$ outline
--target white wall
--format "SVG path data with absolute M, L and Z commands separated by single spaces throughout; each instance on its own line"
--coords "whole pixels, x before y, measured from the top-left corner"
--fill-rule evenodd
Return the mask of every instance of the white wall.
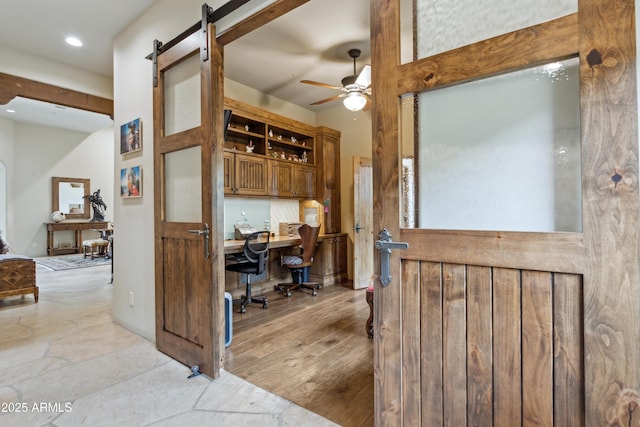
M 52 193 L 51 180 L 52 176 L 79 178 L 89 178 L 92 192 L 100 188 L 104 200 L 107 205 L 106 220 L 112 219 L 113 192 L 112 178 L 113 162 L 111 146 L 113 139 L 113 128 L 109 127 L 92 134 L 15 122 L 8 143 L 13 153 L 12 158 L 6 159 L 4 149 L 0 159 L 6 165 L 9 186 L 8 221 L 7 239 L 10 243 L 14 252 L 30 256 L 45 256 L 47 247 L 46 229 L 44 223 L 48 222 L 52 207 Z M 72 236 L 65 239 L 71 241 Z
M 0 72 L 21 77 L 32 80 L 111 99 L 113 94 L 112 87 L 112 82 L 110 78 L 54 61 L 44 59 L 9 48 L 5 46 L 0 46 Z
M 0 160 L 5 168 L 4 172 L 3 185 L 0 185 L 0 192 L 4 194 L 0 198 L 5 200 L 4 206 L 0 206 L 0 230 L 4 239 L 10 242 L 12 235 L 10 231 L 12 220 L 8 207 L 11 195 L 11 183 L 10 166 L 13 162 L 13 145 L 14 123 L 13 121 L 0 117 Z

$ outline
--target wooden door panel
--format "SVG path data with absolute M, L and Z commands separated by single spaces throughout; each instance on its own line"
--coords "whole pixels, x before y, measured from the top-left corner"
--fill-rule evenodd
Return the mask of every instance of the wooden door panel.
M 523 423 L 544 426 L 553 426 L 553 356 L 552 325 L 553 307 L 551 303 L 551 273 L 545 272 L 522 271 L 521 299 L 522 315 L 522 353 Z
M 206 262 L 203 256 L 204 250 L 202 239 L 192 240 L 169 238 L 163 239 L 164 253 L 163 271 L 165 288 L 163 293 L 164 319 L 163 325 L 164 330 L 178 336 L 182 337 L 194 345 L 202 347 L 202 331 L 203 311 L 207 308 L 203 305 L 204 299 L 198 285 L 204 280 L 199 269 L 187 268 L 194 263 Z
M 492 398 L 493 394 L 493 379 L 491 367 L 493 362 L 493 351 L 492 332 L 493 328 L 492 309 L 492 269 L 488 267 L 474 266 L 467 266 L 467 296 L 466 300 L 467 318 L 467 385 L 468 419 L 473 420 L 475 426 L 492 426 L 493 412 Z
M 266 159 L 263 159 L 248 155 L 235 154 L 235 172 L 236 194 L 251 195 L 266 195 L 266 172 L 267 164 Z
M 580 361 L 585 353 L 581 339 L 583 317 L 580 301 L 582 293 L 581 275 L 411 260 L 403 260 L 401 280 L 403 311 L 403 358 L 406 380 L 403 384 L 404 403 L 420 410 L 406 411 L 403 416 L 407 425 L 464 425 L 509 426 L 526 424 L 547 425 L 584 425 L 583 406 L 584 372 Z M 562 316 L 553 315 L 557 309 L 563 309 Z
M 292 175 L 293 177 L 293 164 L 269 159 L 267 163 L 268 175 L 268 194 L 272 196 L 279 196 L 288 197 L 292 196 L 293 192 Z

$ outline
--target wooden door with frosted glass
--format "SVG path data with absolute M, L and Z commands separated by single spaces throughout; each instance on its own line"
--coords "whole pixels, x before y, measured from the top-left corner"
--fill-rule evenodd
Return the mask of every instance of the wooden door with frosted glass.
M 638 155 L 634 2 L 578 1 L 578 13 L 572 13 L 482 40 L 401 63 L 401 6 L 411 2 L 375 0 L 371 4 L 372 25 L 374 217 L 377 232 L 386 227 L 394 241 L 408 242 L 408 250 L 392 250 L 390 266 L 391 284 L 387 287 L 375 285 L 376 425 L 594 425 L 640 426 L 640 278 L 638 260 Z M 398 172 L 403 153 L 399 146 L 403 99 L 412 98 L 414 135 L 413 154 L 419 153 L 431 122 L 421 114 L 433 104 L 445 106 L 452 91 L 469 95 L 480 81 L 491 85 L 495 94 L 502 92 L 514 74 L 557 62 L 577 63 L 579 154 L 579 223 L 575 230 L 516 230 L 499 222 L 494 229 L 430 227 L 431 219 L 421 211 L 439 204 L 425 202 L 428 193 L 442 189 L 440 203 L 449 206 L 459 202 L 459 209 L 450 209 L 448 214 L 473 213 L 455 193 L 447 194 L 448 186 L 470 177 L 467 187 L 475 189 L 477 170 L 449 163 L 436 183 L 422 179 L 430 158 L 417 156 L 415 169 L 417 229 L 401 228 L 402 178 Z M 435 150 L 441 160 L 460 154 L 445 145 Z M 462 154 L 482 159 L 486 149 L 470 146 Z M 433 8 L 428 14 L 415 13 L 403 22 L 419 22 L 437 11 Z M 546 106 L 524 114 L 525 119 L 548 113 L 553 107 Z M 450 134 L 465 130 L 466 120 L 449 124 Z M 494 114 L 490 103 L 476 114 L 509 115 L 511 110 Z M 521 187 L 519 193 L 525 200 L 532 195 L 533 188 Z M 492 131 L 509 132 L 516 119 Z M 560 159 L 567 153 L 550 150 L 550 157 Z M 527 135 L 511 136 L 512 141 L 523 140 Z M 529 12 L 515 9 L 516 16 Z
M 205 37 L 199 29 L 158 54 L 158 84 L 154 88 L 154 148 L 156 335 L 156 344 L 158 349 L 190 367 L 198 366 L 200 371 L 214 378 L 218 377 L 224 354 L 224 325 L 223 296 L 224 291 L 222 234 L 223 161 L 222 157 L 223 115 L 222 51 L 215 38 L 215 27 L 209 23 Z

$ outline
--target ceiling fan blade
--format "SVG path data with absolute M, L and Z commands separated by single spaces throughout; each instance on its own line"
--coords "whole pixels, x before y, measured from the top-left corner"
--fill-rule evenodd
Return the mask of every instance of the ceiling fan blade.
M 301 83 L 309 84 L 317 86 L 325 87 L 327 88 L 340 90 L 343 88 L 342 87 L 331 85 L 324 83 L 308 80 L 301 80 Z
M 344 97 L 345 96 L 341 94 L 339 95 L 335 95 L 331 97 L 318 101 L 315 102 L 309 105 L 317 105 L 332 101 L 336 100 L 342 97 Z
M 365 65 L 355 82 L 357 84 L 362 87 L 366 87 L 370 86 L 371 82 L 371 69 L 370 65 Z
M 372 100 L 370 95 L 366 93 L 363 93 L 363 94 L 367 101 L 363 110 L 366 111 L 370 110 L 370 109 L 372 105 Z

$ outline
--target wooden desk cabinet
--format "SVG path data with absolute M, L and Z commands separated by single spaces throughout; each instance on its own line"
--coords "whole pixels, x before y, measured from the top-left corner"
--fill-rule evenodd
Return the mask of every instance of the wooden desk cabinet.
M 323 286 L 330 285 L 347 280 L 347 234 L 337 234 L 335 235 L 327 235 L 317 244 L 319 245 L 314 255 L 314 261 L 311 270 L 311 276 L 312 280 L 319 281 Z
M 47 231 L 47 252 L 49 256 L 61 254 L 82 253 L 82 234 L 83 230 L 88 230 L 103 231 L 109 229 L 109 222 L 70 222 L 65 221 L 57 223 L 46 223 Z M 69 248 L 54 248 L 54 235 L 56 231 L 74 231 L 74 246 Z

